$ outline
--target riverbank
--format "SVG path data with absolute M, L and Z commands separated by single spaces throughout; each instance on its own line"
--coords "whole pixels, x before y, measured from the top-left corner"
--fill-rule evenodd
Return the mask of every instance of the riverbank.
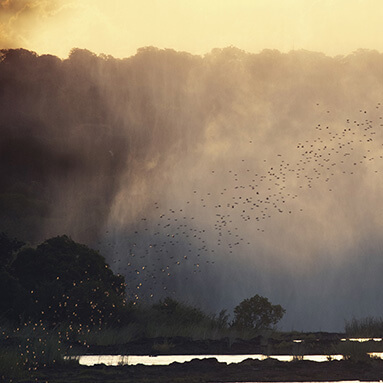
M 101 339 L 92 335 L 87 340 L 95 342 L 74 341 L 63 332 L 57 330 L 45 338 L 37 338 L 38 333 L 25 330 L 20 330 L 0 342 L 1 355 L 0 360 L 0 377 L 13 378 L 13 382 L 85 383 L 90 382 L 181 382 L 266 381 L 383 380 L 383 361 L 369 358 L 367 353 L 382 352 L 383 342 L 381 338 L 376 338 L 345 340 L 345 333 L 296 333 L 268 332 L 249 339 L 234 338 L 212 339 L 194 339 L 180 336 L 172 337 L 141 338 L 125 342 L 118 343 L 109 338 L 102 338 L 103 345 L 95 343 Z M 196 359 L 182 363 L 173 363 L 167 366 L 135 365 L 123 365 L 124 359 L 116 361 L 116 367 L 79 365 L 75 360 L 63 360 L 64 356 L 78 355 L 125 355 L 128 362 L 131 355 L 151 356 L 160 355 L 210 355 L 209 359 L 201 360 Z M 248 359 L 236 364 L 232 363 L 233 359 L 224 359 L 219 362 L 213 357 L 221 355 L 242 355 L 246 358 L 255 354 L 261 354 L 270 359 L 262 360 Z M 305 355 L 322 355 L 325 362 L 303 360 Z M 279 355 L 290 356 L 294 361 L 289 362 L 274 360 Z M 336 361 L 330 355 L 337 355 L 345 359 L 341 361 Z M 92 363 L 110 363 L 101 358 Z
M 380 381 L 383 377 L 383 360 L 372 359 L 361 361 L 348 360 L 323 362 L 319 363 L 299 360 L 291 362 L 281 362 L 270 358 L 262 361 L 249 359 L 237 364 L 220 363 L 214 358 L 201 360 L 196 359 L 185 363 L 173 363 L 168 366 L 147 366 L 141 365 L 108 367 L 104 365 L 89 367 L 71 363 L 65 365 L 42 369 L 31 373 L 29 377 L 20 379 L 20 383 L 44 382 L 55 383 L 92 383 L 96 382 L 111 383 L 163 383 L 176 382 L 180 383 L 209 382 L 241 382 L 260 381 L 267 382 L 278 381 L 291 382 L 356 380 L 365 381 Z
M 275 355 L 294 355 L 298 356 L 307 354 L 316 355 L 344 354 L 357 352 L 383 352 L 383 341 L 366 341 L 361 343 L 357 342 L 345 341 L 347 335 L 340 333 L 328 333 L 324 332 L 308 333 L 274 333 L 264 336 L 260 335 L 250 339 L 233 338 L 213 339 L 201 339 L 197 340 L 186 337 L 169 337 L 143 338 L 120 344 L 101 345 L 91 344 L 84 345 L 74 342 L 70 344 L 70 355 L 82 355 L 86 354 L 97 355 L 199 355 L 220 355 L 252 354 Z

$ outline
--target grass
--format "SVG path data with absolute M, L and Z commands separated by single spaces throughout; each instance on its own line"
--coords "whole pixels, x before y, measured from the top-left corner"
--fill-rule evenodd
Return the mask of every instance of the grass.
M 25 376 L 26 372 L 22 364 L 22 360 L 19 354 L 16 349 L 5 349 L 0 351 L 0 381 L 4 381 L 8 380 L 12 381 L 12 379 L 18 379 Z
M 271 335 L 268 331 L 264 332 L 250 329 L 238 329 L 230 327 L 222 327 L 214 326 L 213 324 L 206 321 L 206 322 L 185 325 L 174 323 L 163 323 L 159 325 L 151 322 L 141 331 L 145 338 L 154 338 L 161 337 L 165 338 L 180 337 L 188 338 L 196 341 L 199 340 L 218 340 L 227 339 L 230 344 L 231 344 L 237 339 L 249 340 L 261 335 L 267 338 Z
M 217 323 L 214 318 L 206 316 L 195 322 L 187 321 L 187 316 L 179 316 L 178 320 L 157 312 L 143 310 L 140 317 L 133 322 L 117 328 L 108 327 L 104 328 L 65 324 L 51 329 L 46 327 L 41 323 L 28 323 L 17 328 L 0 323 L 0 380 L 16 381 L 27 377 L 32 373 L 44 367 L 56 366 L 65 363 L 78 363 L 78 361 L 64 361 L 63 356 L 71 353 L 72 344 L 103 346 L 114 346 L 145 338 L 163 338 L 153 344 L 153 350 L 163 353 L 171 353 L 174 347 L 171 337 L 179 337 L 188 338 L 194 340 L 226 340 L 230 345 L 237 339 L 250 340 L 262 334 L 261 346 L 265 346 L 268 354 L 272 354 L 274 347 L 292 353 L 295 361 L 300 361 L 310 345 L 302 343 L 294 343 L 289 340 L 285 340 L 286 334 L 273 331 L 240 330 L 232 327 L 226 323 Z M 358 362 L 371 360 L 367 352 L 379 351 L 375 349 L 383 346 L 378 342 L 367 342 L 363 343 L 347 341 L 334 344 L 325 354 L 343 354 L 344 359 Z M 367 318 L 362 320 L 353 320 L 346 324 L 347 335 L 354 337 L 377 337 L 381 336 L 382 319 Z M 280 340 L 280 344 L 276 345 L 267 341 L 270 337 Z M 314 335 L 309 334 L 306 340 L 311 340 Z M 289 338 L 294 339 L 295 334 L 289 334 Z M 298 334 L 299 339 L 305 334 Z
M 354 318 L 350 321 L 346 321 L 345 326 L 345 331 L 347 336 L 356 337 L 383 337 L 383 318 L 365 317 L 367 318 L 358 319 Z
M 88 329 L 81 331 L 76 330 L 76 334 L 72 336 L 72 339 L 78 343 L 88 345 L 106 346 L 119 345 L 125 344 L 129 342 L 139 338 L 142 333 L 141 327 L 137 324 L 128 324 L 122 327 L 114 328 L 109 327 L 102 329 L 94 329 L 92 330 Z
M 4 381 L 21 378 L 27 376 L 32 372 L 40 368 L 69 363 L 63 358 L 67 350 L 62 337 L 62 333 L 56 329 L 48 329 L 41 323 L 28 323 L 17 328 L 3 322 L 0 326 L 0 378 Z
M 230 344 L 238 338 L 247 340 L 255 337 L 261 334 L 261 332 L 253 329 L 241 329 L 230 326 L 227 315 L 225 310 L 221 311 L 218 316 L 206 314 L 199 310 L 184 303 L 176 302 L 171 299 L 167 299 L 159 304 L 148 307 L 142 306 L 136 308 L 134 321 L 141 326 L 140 336 L 147 338 L 155 338 L 160 337 L 164 338 L 179 337 L 189 338 L 193 340 L 212 340 L 229 339 Z M 263 331 L 261 335 L 269 335 L 270 331 Z
M 174 345 L 166 339 L 162 342 L 156 343 L 152 346 L 153 350 L 161 353 L 169 353 L 174 347 Z
M 333 346 L 333 353 L 343 355 L 343 359 L 349 360 L 356 362 L 362 361 L 366 361 L 370 360 L 370 355 L 369 357 L 368 352 L 370 352 L 369 345 L 365 343 L 354 342 L 350 341 L 344 341 L 340 342 Z

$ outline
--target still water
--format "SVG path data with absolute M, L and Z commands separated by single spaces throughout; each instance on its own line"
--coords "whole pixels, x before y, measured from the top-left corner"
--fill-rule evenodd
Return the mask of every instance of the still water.
M 343 339 L 339 339 L 343 342 L 349 341 L 352 342 L 357 342 L 361 343 L 370 341 L 377 342 L 382 342 L 383 338 L 341 338 Z M 293 342 L 296 343 L 301 343 L 304 341 L 300 339 L 294 339 Z
M 182 363 L 191 361 L 193 359 L 217 358 L 218 362 L 231 363 L 239 363 L 246 359 L 252 359 L 263 360 L 268 358 L 268 356 L 260 354 L 249 354 L 247 355 L 161 355 L 155 356 L 143 355 L 87 355 L 67 357 L 73 359 L 77 359 L 81 365 L 92 366 L 98 364 L 104 364 L 108 366 L 127 365 L 135 365 L 139 364 L 148 365 L 168 365 L 174 362 Z M 321 362 L 331 360 L 339 360 L 343 359 L 343 355 L 305 355 L 300 359 Z M 292 361 L 295 357 L 292 355 L 272 355 L 271 357 L 280 361 Z M 383 353 L 370 353 L 371 356 L 383 358 Z

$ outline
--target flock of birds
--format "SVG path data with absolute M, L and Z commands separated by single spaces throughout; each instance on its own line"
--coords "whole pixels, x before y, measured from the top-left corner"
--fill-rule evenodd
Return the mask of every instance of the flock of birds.
M 280 153 L 276 152 L 264 159 L 257 145 L 256 131 L 247 138 L 246 145 L 254 146 L 253 152 L 246 149 L 246 156 L 239 153 L 236 161 L 231 161 L 229 167 L 224 160 L 219 168 L 210 168 L 201 175 L 200 187 L 195 187 L 181 200 L 174 201 L 172 207 L 160 201 L 153 201 L 149 212 L 137 222 L 133 223 L 126 232 L 107 231 L 100 245 L 100 251 L 105 254 L 114 271 L 125 276 L 129 297 L 135 301 L 164 297 L 177 294 L 177 283 L 192 279 L 195 274 L 202 273 L 224 258 L 220 255 L 225 254 L 234 256 L 248 246 L 250 250 L 256 237 L 267 231 L 267 222 L 276 220 L 281 216 L 299 214 L 305 207 L 298 202 L 301 196 L 316 189 L 329 193 L 335 192 L 344 193 L 339 188 L 341 177 L 359 177 L 366 172 L 381 173 L 383 153 L 382 116 L 378 116 L 381 103 L 374 105 L 372 110 L 360 109 L 351 117 L 341 118 L 318 103 L 314 106 L 322 117 L 320 122 L 314 126 L 302 128 L 301 140 L 285 147 Z

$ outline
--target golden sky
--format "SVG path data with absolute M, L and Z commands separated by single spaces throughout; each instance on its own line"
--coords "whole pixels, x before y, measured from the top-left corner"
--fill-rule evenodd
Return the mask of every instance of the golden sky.
M 323 52 L 329 55 L 348 54 L 359 48 L 383 50 L 383 0 L 378 0 L 0 0 L 0 48 L 16 48 L 21 47 L 35 51 L 40 54 L 48 53 L 66 57 L 72 47 L 85 48 L 97 53 L 107 53 L 119 58 L 134 55 L 138 47 L 151 46 L 187 51 L 196 54 L 204 54 L 215 48 L 220 48 L 232 45 L 250 52 L 256 53 L 266 48 L 287 52 L 293 49 L 304 49 Z

